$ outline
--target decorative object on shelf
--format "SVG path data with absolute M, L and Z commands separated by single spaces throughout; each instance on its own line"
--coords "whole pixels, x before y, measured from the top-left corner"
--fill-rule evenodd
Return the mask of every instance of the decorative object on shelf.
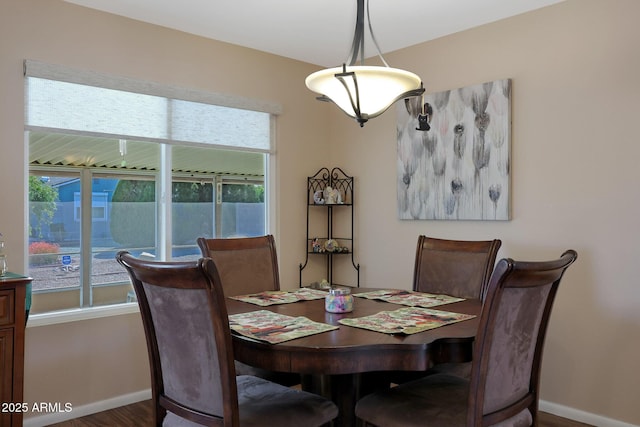
M 371 39 L 384 66 L 364 66 L 365 51 L 364 46 L 365 0 L 357 0 L 357 13 L 355 29 L 349 60 L 349 65 L 321 70 L 313 73 L 306 78 L 305 83 L 309 89 L 321 95 L 317 99 L 323 101 L 333 102 L 348 115 L 356 119 L 362 128 L 368 120 L 385 112 L 392 104 L 400 99 L 419 96 L 425 92 L 420 77 L 411 72 L 390 67 L 384 59 L 373 33 L 369 12 L 369 1 L 367 0 L 367 15 L 368 27 Z M 355 65 L 359 61 L 361 65 Z
M 336 167 L 330 170 L 325 167 L 319 170 L 312 176 L 307 177 L 307 207 L 306 254 L 304 262 L 299 264 L 300 281 L 298 286 L 319 286 L 317 281 L 303 280 L 303 272 L 310 263 L 315 266 L 311 270 L 315 272 L 318 266 L 326 268 L 327 286 L 334 283 L 334 257 L 342 257 L 340 263 L 336 263 L 336 269 L 339 273 L 341 280 L 347 281 L 346 285 L 359 287 L 359 264 L 356 264 L 354 256 L 355 245 L 354 232 L 354 178 L 345 174 L 343 170 Z M 350 282 L 351 266 L 355 271 L 355 283 Z M 335 234 L 334 223 L 341 225 L 337 228 L 340 234 Z M 322 197 L 323 203 L 317 203 Z
M 323 290 L 327 290 L 331 288 L 331 286 L 327 280 L 325 279 L 324 279 L 320 282 L 313 282 L 306 286 L 312 289 Z
M 329 239 L 325 241 L 322 245 L 317 237 L 312 240 L 311 249 L 312 253 L 348 253 L 350 249 L 346 246 L 340 246 L 338 242 L 334 239 Z
M 397 199 L 399 219 L 491 220 L 510 220 L 510 186 L 511 164 L 510 158 L 511 120 L 511 79 L 504 79 L 433 94 L 425 96 L 421 106 L 415 98 L 397 105 L 398 160 L 397 165 L 398 195 Z M 421 109 L 427 108 L 431 121 L 431 131 L 427 134 L 418 134 L 415 128 L 415 115 Z
M 325 311 L 332 313 L 345 313 L 353 311 L 354 300 L 349 288 L 343 287 L 334 287 L 330 289 L 328 294 L 325 298 Z
M 332 239 L 329 239 L 325 241 L 324 245 L 324 249 L 328 252 L 333 252 L 340 248 L 339 244 L 336 240 Z
M 345 246 L 337 246 L 334 250 L 335 253 L 347 253 L 349 252 L 349 248 Z
M 327 204 L 337 204 L 342 203 L 342 199 L 339 191 L 329 186 L 325 188 L 323 192 L 326 205 Z
M 325 204 L 325 201 L 323 197 L 323 191 L 321 190 L 319 190 L 315 192 L 313 197 L 315 205 L 316 204 Z

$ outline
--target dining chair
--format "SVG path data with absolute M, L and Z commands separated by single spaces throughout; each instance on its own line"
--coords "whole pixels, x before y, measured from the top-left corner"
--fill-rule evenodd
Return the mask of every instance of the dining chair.
M 197 242 L 203 257 L 211 258 L 215 263 L 219 273 L 225 296 L 235 296 L 266 291 L 273 291 L 280 290 L 279 274 L 275 242 L 272 234 L 263 236 L 236 238 L 198 238 Z M 253 375 L 288 386 L 300 384 L 301 380 L 300 374 L 271 371 L 255 367 L 236 361 L 236 374 L 241 375 Z
M 252 427 L 269 425 L 290 426 L 298 425 L 311 426 L 327 425 L 339 414 L 336 405 L 324 397 L 287 387 L 254 376 L 236 376 L 235 372 L 232 341 L 224 295 L 219 275 L 214 262 L 208 258 L 187 262 L 157 262 L 136 258 L 124 250 L 116 255 L 117 260 L 129 273 L 139 303 L 147 344 L 151 372 L 154 425 L 159 427 L 210 426 Z
M 502 243 L 499 239 L 480 241 L 439 239 L 420 235 L 418 239 L 414 266 L 413 285 L 414 291 L 438 294 L 444 294 L 461 298 L 484 299 L 491 274 L 494 268 L 497 255 Z M 417 379 L 425 375 L 442 372 L 453 373 L 465 377 L 469 377 L 471 368 L 469 362 L 452 363 L 439 364 L 424 372 L 407 371 L 378 374 L 389 378 L 389 382 L 397 384 Z
M 203 257 L 210 257 L 216 263 L 226 296 L 234 296 L 280 289 L 279 274 L 275 242 L 272 235 L 254 237 L 230 238 L 198 238 L 197 242 Z
M 438 294 L 445 294 L 462 298 L 484 299 L 489 280 L 494 267 L 498 251 L 502 242 L 498 239 L 482 241 L 450 240 L 433 238 L 421 235 L 418 238 L 414 268 L 413 283 L 413 291 L 424 292 Z
M 577 258 L 576 251 L 568 250 L 558 259 L 541 262 L 529 262 L 504 259 L 499 261 L 491 277 L 475 341 L 470 379 L 448 374 L 435 374 L 363 397 L 356 405 L 356 416 L 367 426 L 401 427 L 422 426 L 473 427 L 480 426 L 521 427 L 537 425 L 540 372 L 544 341 L 552 306 L 561 280 L 566 270 Z

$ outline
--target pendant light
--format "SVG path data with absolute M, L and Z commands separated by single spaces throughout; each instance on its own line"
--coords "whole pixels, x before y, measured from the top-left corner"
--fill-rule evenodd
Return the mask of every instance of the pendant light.
M 383 113 L 394 103 L 398 100 L 422 95 L 424 90 L 420 77 L 408 71 L 389 67 L 384 59 L 373 34 L 369 14 L 369 4 L 367 0 L 367 18 L 370 35 L 384 66 L 364 66 L 364 0 L 357 0 L 357 15 L 355 31 L 348 65 L 344 64 L 340 67 L 326 69 L 315 72 L 308 76 L 305 81 L 307 88 L 321 95 L 317 99 L 323 101 L 333 102 L 348 115 L 356 119 L 361 127 L 370 119 L 378 116 Z M 360 65 L 356 65 L 359 58 Z

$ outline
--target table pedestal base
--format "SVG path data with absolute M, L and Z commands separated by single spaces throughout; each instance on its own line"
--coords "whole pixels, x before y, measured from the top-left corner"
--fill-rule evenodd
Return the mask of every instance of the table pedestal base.
M 338 406 L 339 412 L 338 418 L 333 422 L 333 427 L 353 427 L 358 425 L 354 410 L 356 401 L 366 395 L 384 388 L 388 388 L 389 383 L 384 381 L 383 376 L 372 373 L 358 374 L 322 375 L 301 375 L 302 379 L 302 389 L 313 393 L 318 394 L 330 399 Z

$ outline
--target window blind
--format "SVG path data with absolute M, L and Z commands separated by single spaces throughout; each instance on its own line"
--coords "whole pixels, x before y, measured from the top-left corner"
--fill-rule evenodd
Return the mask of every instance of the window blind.
M 223 95 L 105 75 L 89 71 L 81 71 L 35 61 L 26 60 L 24 64 L 27 97 L 26 110 L 26 126 L 28 130 L 51 129 L 101 136 L 107 135 L 127 139 L 149 140 L 174 144 L 184 143 L 213 145 L 223 147 L 234 147 L 262 152 L 273 152 L 271 121 L 271 116 L 282 112 L 278 105 Z

